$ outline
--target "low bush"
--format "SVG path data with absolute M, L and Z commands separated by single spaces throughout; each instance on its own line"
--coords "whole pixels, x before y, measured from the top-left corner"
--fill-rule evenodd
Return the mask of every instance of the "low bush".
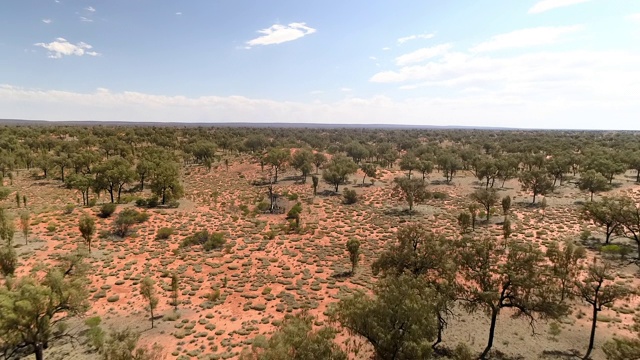
M 75 205 L 70 203 L 70 204 L 65 205 L 64 209 L 64 213 L 66 214 L 70 214 L 73 213 L 74 209 L 75 209 Z
M 358 198 L 357 194 L 355 190 L 348 189 L 344 189 L 343 193 L 344 201 L 345 204 L 353 204 L 357 202 Z
M 149 214 L 145 212 L 139 212 L 136 210 L 129 208 L 124 210 L 119 213 L 117 218 L 114 223 L 115 229 L 115 234 L 121 237 L 126 237 L 131 227 L 135 224 L 143 223 L 148 220 Z
M 107 218 L 111 216 L 115 211 L 117 207 L 118 206 L 114 203 L 106 203 L 100 206 L 100 216 L 104 218 Z
M 174 229 L 170 227 L 164 227 L 157 230 L 156 239 L 159 240 L 165 240 L 169 238 L 174 232 Z
M 202 245 L 205 251 L 222 248 L 226 241 L 223 233 L 214 233 L 210 234 L 207 230 L 203 230 L 185 238 L 181 243 L 181 247 L 186 247 L 194 245 Z

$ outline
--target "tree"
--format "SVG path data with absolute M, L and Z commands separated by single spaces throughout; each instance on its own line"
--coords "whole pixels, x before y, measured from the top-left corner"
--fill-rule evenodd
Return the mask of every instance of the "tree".
M 421 278 L 429 288 L 433 290 L 435 311 L 438 322 L 438 331 L 436 340 L 432 347 L 436 347 L 442 340 L 442 335 L 448 323 L 448 318 L 452 311 L 457 294 L 456 272 L 457 268 L 449 255 L 452 249 L 450 240 L 436 235 L 425 227 L 417 224 L 412 224 L 399 229 L 397 235 L 398 242 L 388 250 L 382 253 L 378 259 L 372 264 L 372 270 L 375 276 L 381 273 L 385 276 L 400 276 L 404 274 L 410 274 Z
M 347 179 L 349 175 L 356 173 L 358 168 L 357 164 L 350 159 L 344 156 L 340 155 L 335 155 L 331 160 L 328 165 L 323 172 L 322 176 L 324 180 L 328 183 L 332 184 L 335 188 L 335 192 L 338 192 L 340 184 L 344 183 Z
M 444 153 L 437 158 L 437 162 L 438 166 L 443 173 L 444 176 L 447 183 L 450 183 L 457 172 L 461 168 L 461 163 L 460 158 L 456 156 L 449 153 Z
M 18 258 L 13 246 L 13 239 L 15 231 L 13 219 L 0 206 L 0 239 L 2 240 L 2 244 L 0 244 L 0 271 L 5 278 L 13 275 L 18 265 Z
M 487 344 L 479 359 L 485 359 L 493 346 L 494 336 L 498 316 L 503 308 L 509 308 L 514 310 L 512 317 L 524 317 L 528 319 L 533 331 L 535 327 L 535 323 L 538 318 L 557 318 L 566 312 L 567 307 L 557 300 L 555 292 L 551 288 L 552 278 L 546 274 L 545 270 L 548 266 L 541 251 L 532 244 L 526 244 L 514 243 L 504 250 L 499 249 L 495 240 L 487 238 L 481 240 L 468 238 L 464 238 L 457 243 L 456 260 L 460 267 L 461 285 L 461 293 L 460 297 L 463 301 L 463 305 L 471 314 L 482 309 L 491 319 Z
M 143 191 L 144 189 L 145 180 L 152 175 L 156 164 L 147 157 L 142 157 L 136 165 L 135 171 L 137 175 L 140 182 L 140 190 Z
M 578 182 L 578 188 L 582 191 L 586 191 L 590 193 L 590 201 L 593 201 L 593 197 L 594 193 L 608 190 L 609 186 L 608 187 L 607 179 L 602 175 L 594 170 L 587 170 L 586 172 L 582 173 Z
M 375 297 L 371 297 L 358 290 L 353 296 L 340 300 L 336 305 L 331 318 L 338 322 L 352 334 L 361 336 L 369 342 L 373 348 L 376 359 L 385 360 L 400 360 L 427 359 L 431 357 L 431 342 L 436 338 L 437 330 L 436 316 L 434 311 L 435 295 L 432 290 L 428 288 L 422 278 L 404 275 L 398 277 L 393 276 L 380 279 L 373 290 Z
M 131 208 L 128 208 L 121 211 L 114 222 L 115 234 L 121 237 L 125 237 L 128 235 L 129 231 L 133 225 L 138 224 L 145 222 L 149 218 L 149 214 L 145 212 L 139 212 Z
M 312 177 L 312 181 L 313 193 L 315 197 L 317 193 L 317 188 L 319 184 L 319 178 L 317 176 L 313 175 Z
M 88 308 L 88 299 L 86 271 L 81 254 L 72 254 L 61 258 L 59 264 L 47 267 L 41 272 L 45 276 L 39 277 L 34 273 L 16 280 L 11 287 L 5 286 L 0 288 L 0 311 L 3 315 L 0 319 L 0 352 L 4 352 L 5 358 L 12 358 L 26 348 L 34 352 L 36 360 L 42 360 L 44 351 L 50 342 L 65 336 L 65 330 L 64 321 L 73 316 L 83 314 Z
M 307 149 L 302 149 L 295 152 L 291 160 L 291 165 L 302 173 L 303 181 L 306 184 L 306 179 L 308 175 L 312 170 L 313 153 Z
M 277 331 L 267 340 L 262 336 L 257 337 L 252 344 L 252 352 L 243 352 L 240 356 L 240 360 L 278 360 L 282 359 L 301 360 L 347 360 L 347 356 L 334 341 L 337 331 L 330 327 L 324 327 L 314 330 L 313 325 L 315 318 L 303 312 L 284 320 Z
M 91 246 L 92 238 L 95 232 L 95 223 L 93 218 L 85 214 L 80 218 L 79 223 L 79 230 L 83 239 L 87 245 L 90 253 L 91 251 Z
M 511 197 L 507 195 L 502 198 L 501 202 L 503 213 L 503 214 L 505 217 L 505 219 L 508 215 L 511 207 Z
M 459 225 L 461 229 L 461 233 L 466 233 L 471 224 L 471 215 L 467 212 L 462 212 L 458 215 L 457 219 L 458 225 Z
M 394 187 L 394 191 L 400 193 L 405 200 L 408 204 L 410 213 L 413 210 L 414 204 L 422 201 L 426 199 L 427 194 L 426 185 L 422 180 L 418 179 L 411 179 L 407 177 L 399 177 L 394 180 L 395 185 Z
M 361 165 L 360 169 L 362 170 L 365 175 L 363 176 L 362 183 L 364 186 L 366 177 L 369 176 L 370 178 L 374 178 L 376 177 L 377 169 L 376 164 L 370 163 L 366 163 Z
M 139 333 L 127 328 L 123 330 L 116 330 L 111 332 L 102 350 L 102 360 L 159 360 L 164 359 L 162 352 L 162 346 L 156 343 L 151 348 L 145 347 L 139 347 L 138 342 L 140 337 Z
M 327 158 L 325 154 L 319 152 L 315 152 L 313 156 L 313 164 L 315 165 L 316 169 L 316 174 L 319 173 L 319 168 L 324 164 L 327 162 Z
M 20 227 L 24 236 L 25 240 L 25 244 L 28 244 L 28 236 L 30 232 L 30 213 L 27 211 L 23 211 L 20 215 Z
M 581 268 L 581 261 L 586 258 L 586 252 L 583 247 L 574 245 L 571 241 L 566 241 L 562 244 L 556 241 L 548 245 L 546 252 L 547 257 L 551 263 L 551 270 L 558 284 L 560 291 L 560 302 L 568 298 L 572 298 L 575 291 L 575 284 L 580 274 Z
M 427 174 L 431 174 L 433 170 L 434 165 L 431 159 L 427 153 L 420 155 L 420 157 L 418 157 L 418 165 L 417 169 L 421 172 L 422 176 L 422 180 L 425 181 Z
M 487 189 L 491 186 L 492 188 L 498 173 L 498 169 L 496 165 L 496 161 L 492 158 L 488 156 L 478 157 L 475 162 L 474 160 L 475 175 L 478 180 L 483 181 L 486 179 L 485 184 L 485 189 Z
M 472 231 L 475 231 L 475 227 L 478 213 L 478 205 L 474 203 L 468 205 L 469 215 L 470 213 L 471 221 Z
M 360 251 L 359 253 L 360 244 L 359 240 L 353 238 L 349 240 L 348 240 L 346 244 L 347 249 L 349 253 L 349 256 L 352 267 L 351 271 L 352 275 L 354 273 L 356 268 L 359 261 Z
M 625 165 L 620 161 L 616 158 L 616 156 L 609 151 L 604 151 L 604 153 L 610 153 L 609 156 L 602 155 L 599 151 L 598 155 L 594 155 L 587 159 L 583 166 L 585 170 L 593 170 L 599 173 L 608 180 L 609 184 L 611 184 L 615 175 L 624 173 L 626 169 Z
M 640 318 L 635 315 L 633 330 L 636 334 L 636 338 L 630 338 L 626 337 L 620 338 L 615 337 L 611 340 L 604 343 L 601 349 L 605 353 L 607 360 L 635 360 L 640 359 Z
M 274 183 L 277 183 L 279 171 L 283 170 L 286 165 L 291 159 L 290 154 L 290 149 L 285 149 L 271 148 L 265 158 L 265 163 L 271 165 L 274 172 Z
M 147 276 L 142 281 L 140 285 L 140 292 L 144 299 L 150 304 L 148 305 L 151 317 L 151 327 L 153 330 L 154 324 L 154 311 L 158 304 L 158 299 L 155 294 L 155 290 L 154 288 L 155 284 L 154 280 Z
M 505 242 L 505 247 L 507 246 L 508 240 L 512 233 L 511 221 L 510 221 L 509 217 L 505 217 L 504 222 L 503 220 L 502 228 L 503 238 Z
M 407 177 L 411 179 L 412 171 L 418 168 L 420 164 L 419 163 L 418 159 L 416 158 L 415 154 L 411 153 L 405 153 L 400 159 L 399 166 L 400 164 L 400 169 L 404 171 L 408 171 Z
M 588 221 L 593 221 L 594 224 L 605 228 L 605 244 L 609 244 L 612 235 L 618 233 L 621 229 L 620 222 L 619 224 L 621 205 L 619 199 L 607 197 L 603 197 L 600 201 L 586 203 L 581 209 L 582 218 Z
M 184 191 L 180 181 L 180 173 L 179 164 L 172 162 L 158 163 L 153 174 L 150 186 L 153 193 L 162 199 L 161 202 L 164 206 L 167 200 L 176 200 L 183 196 Z
M 523 191 L 529 191 L 533 193 L 533 199 L 532 203 L 535 203 L 536 195 L 545 195 L 552 190 L 552 181 L 545 172 L 538 170 L 532 170 L 530 171 L 526 171 L 521 173 L 519 179 Z
M 123 187 L 133 179 L 134 175 L 133 171 L 131 169 L 131 165 L 128 161 L 121 157 L 117 156 L 109 159 L 97 169 L 96 183 L 103 184 L 106 189 L 109 193 L 111 202 L 114 203 L 116 199 L 115 194 L 117 194 L 117 201 L 119 202 Z
M 619 204 L 616 217 L 621 230 L 621 234 L 635 242 L 638 247 L 638 255 L 640 259 L 640 205 L 639 207 L 631 197 L 622 197 L 617 200 Z
M 68 188 L 74 189 L 80 191 L 82 195 L 83 205 L 88 207 L 89 203 L 89 189 L 91 188 L 93 181 L 91 177 L 87 175 L 81 174 L 72 173 L 66 177 L 65 183 Z
M 578 293 L 581 299 L 591 305 L 592 309 L 592 321 L 589 344 L 587 351 L 583 359 L 588 359 L 593 349 L 594 345 L 597 321 L 598 314 L 603 308 L 612 306 L 616 301 L 628 298 L 631 293 L 630 289 L 624 286 L 610 281 L 613 276 L 611 266 L 608 262 L 599 263 L 594 258 L 594 262 L 587 268 L 586 273 L 582 281 L 578 285 Z
M 495 189 L 478 189 L 470 195 L 471 199 L 477 202 L 484 207 L 486 214 L 486 219 L 487 223 L 490 219 L 491 213 L 491 208 L 498 202 L 499 196 Z
M 558 185 L 562 186 L 564 175 L 569 172 L 570 166 L 570 159 L 565 156 L 553 156 L 546 164 L 546 169 L 549 174 L 553 177 L 552 192 L 558 180 L 560 181 Z
M 177 273 L 173 271 L 171 278 L 171 288 L 173 300 L 174 310 L 177 310 L 178 306 L 179 286 L 179 278 Z

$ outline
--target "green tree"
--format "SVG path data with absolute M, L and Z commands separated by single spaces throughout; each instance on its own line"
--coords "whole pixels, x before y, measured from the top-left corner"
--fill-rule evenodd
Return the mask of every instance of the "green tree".
M 350 159 L 344 156 L 340 155 L 335 155 L 331 160 L 324 170 L 322 175 L 324 180 L 328 183 L 333 185 L 335 189 L 335 193 L 339 191 L 339 185 L 340 185 L 347 181 L 349 175 L 356 173 L 358 168 L 357 164 Z
M 150 187 L 153 193 L 162 199 L 161 202 L 164 206 L 168 200 L 176 200 L 183 196 L 184 191 L 180 181 L 180 173 L 179 164 L 172 162 L 165 162 L 157 164 L 151 180 Z
M 315 318 L 304 313 L 296 315 L 284 320 L 277 331 L 267 340 L 260 336 L 255 339 L 252 345 L 252 352 L 245 351 L 240 357 L 241 360 L 279 360 L 283 359 L 300 360 L 347 360 L 347 356 L 334 341 L 337 331 L 330 327 L 324 327 L 314 330 L 313 325 Z
M 551 191 L 553 186 L 552 182 L 547 173 L 540 170 L 532 170 L 530 171 L 526 171 L 521 173 L 519 179 L 523 191 L 528 191 L 533 193 L 533 199 L 532 203 L 535 203 L 536 195 L 545 195 Z
M 354 273 L 356 268 L 359 261 L 360 252 L 360 241 L 354 238 L 353 238 L 349 240 L 348 240 L 346 244 L 347 249 L 349 253 L 349 256 L 352 267 L 351 271 L 352 275 Z
M 372 270 L 375 276 L 381 273 L 385 276 L 400 276 L 404 274 L 410 274 L 421 278 L 429 288 L 433 290 L 434 309 L 438 322 L 438 330 L 436 340 L 432 347 L 436 347 L 442 340 L 444 330 L 448 324 L 448 318 L 451 314 L 457 297 L 457 284 L 456 280 L 457 266 L 449 255 L 452 251 L 451 241 L 442 236 L 438 236 L 423 226 L 416 224 L 412 224 L 399 229 L 397 235 L 398 242 L 388 250 L 382 253 L 378 259 L 372 264 Z
M 292 167 L 300 171 L 302 175 L 304 184 L 306 183 L 306 179 L 309 173 L 311 173 L 313 166 L 312 161 L 313 163 L 313 154 L 310 150 L 306 149 L 302 149 L 295 152 L 291 160 Z
M 316 169 L 316 174 L 320 173 L 319 172 L 319 168 L 324 165 L 327 161 L 327 158 L 325 154 L 319 152 L 315 152 L 313 156 L 313 164 L 315 165 Z
M 499 200 L 499 195 L 495 189 L 479 189 L 475 191 L 470 195 L 472 200 L 482 205 L 486 213 L 486 221 L 489 222 L 491 214 L 491 210 Z
M 0 321 L 0 351 L 4 352 L 5 357 L 11 358 L 25 348 L 31 349 L 35 354 L 36 360 L 42 360 L 44 351 L 50 342 L 62 337 L 66 334 L 64 322 L 73 316 L 82 314 L 88 309 L 86 268 L 83 264 L 83 258 L 79 253 L 61 258 L 60 264 L 43 269 L 44 277 L 39 277 L 34 273 L 16 280 L 11 287 L 5 286 L 0 288 Z
M 425 200 L 427 196 L 426 184 L 422 180 L 418 179 L 412 179 L 404 176 L 395 178 L 394 183 L 395 183 L 394 190 L 395 192 L 400 194 L 407 201 L 409 208 L 409 212 L 413 211 L 414 204 Z
M 149 178 L 153 173 L 154 168 L 155 170 L 156 164 L 147 157 L 142 157 L 137 163 L 135 169 L 136 174 L 140 182 L 140 190 L 142 191 L 144 190 L 145 180 Z
M 114 223 L 115 230 L 115 234 L 121 237 L 125 237 L 128 235 L 129 231 L 133 225 L 138 224 L 145 222 L 149 218 L 149 214 L 145 212 L 139 212 L 131 208 L 127 208 L 118 213 L 118 215 Z
M 171 288 L 173 300 L 174 309 L 177 310 L 178 306 L 179 286 L 179 277 L 177 273 L 173 271 L 171 279 Z
M 631 338 L 627 337 L 616 337 L 604 343 L 601 350 L 605 353 L 607 360 L 634 360 L 640 359 L 640 318 L 636 315 L 634 319 L 633 331 L 636 333 L 636 337 Z
M 364 174 L 362 181 L 362 183 L 364 186 L 366 177 L 368 176 L 371 178 L 375 178 L 377 173 L 377 168 L 376 164 L 370 163 L 365 163 L 360 166 L 360 168 Z
M 466 233 L 471 225 L 471 216 L 467 211 L 459 213 L 459 214 L 457 218 L 458 225 L 460 226 L 462 234 Z
M 93 181 L 91 177 L 87 175 L 82 174 L 78 174 L 72 173 L 66 177 L 65 183 L 67 187 L 73 189 L 77 190 L 81 192 L 84 206 L 89 206 L 89 191 L 92 185 Z
M 586 353 L 583 359 L 589 359 L 594 346 L 598 314 L 603 308 L 613 306 L 616 301 L 625 299 L 629 297 L 631 293 L 630 289 L 625 286 L 609 281 L 613 276 L 613 272 L 610 264 L 606 262 L 600 263 L 596 260 L 587 268 L 586 273 L 581 282 L 578 283 L 578 293 L 581 299 L 589 304 L 592 309 L 592 323 L 588 348 Z
M 127 328 L 123 330 L 117 330 L 110 332 L 109 336 L 104 345 L 102 353 L 102 360 L 159 360 L 164 359 L 162 352 L 162 347 L 156 343 L 150 348 L 137 346 L 141 334 Z
M 478 213 L 478 205 L 474 203 L 468 205 L 469 215 L 470 213 L 471 221 L 472 231 L 475 231 L 476 222 Z
M 444 153 L 437 158 L 437 163 L 439 168 L 443 173 L 444 176 L 447 183 L 450 183 L 457 172 L 461 166 L 461 161 L 458 156 L 454 155 L 450 153 Z
M 319 179 L 316 175 L 312 176 L 312 180 L 313 194 L 315 197 L 317 194 L 317 190 L 319 183 Z
M 503 213 L 503 214 L 505 217 L 505 219 L 508 215 L 511 207 L 511 197 L 507 195 L 502 198 L 501 202 Z
M 584 170 L 593 170 L 599 173 L 611 184 L 616 174 L 623 174 L 626 169 L 624 163 L 618 160 L 616 156 L 608 151 L 604 151 L 604 153 L 610 153 L 607 157 L 600 154 L 593 156 L 589 157 L 585 162 L 583 166 Z
M 609 188 L 606 178 L 602 175 L 594 170 L 587 170 L 586 172 L 582 173 L 578 182 L 578 188 L 583 191 L 586 191 L 590 193 L 590 201 L 593 201 L 593 197 L 594 193 L 605 191 Z
M 103 184 L 110 195 L 111 204 L 116 201 L 115 193 L 117 195 L 117 200 L 119 203 L 122 190 L 126 184 L 132 181 L 134 174 L 131 168 L 131 164 L 122 157 L 118 156 L 109 159 L 100 166 L 97 170 L 96 183 Z
M 581 209 L 581 214 L 583 219 L 589 221 L 593 221 L 595 225 L 604 227 L 605 231 L 605 244 L 609 244 L 612 235 L 618 233 L 621 229 L 619 221 L 620 219 L 621 203 L 617 198 L 604 197 L 599 201 L 593 201 L 585 204 Z
M 460 297 L 463 301 L 463 306 L 471 313 L 481 310 L 491 319 L 487 344 L 479 359 L 486 359 L 493 346 L 495 330 L 498 316 L 503 308 L 513 309 L 513 317 L 524 317 L 528 319 L 533 331 L 535 323 L 538 318 L 556 318 L 566 313 L 567 307 L 556 299 L 556 295 L 550 286 L 553 280 L 545 270 L 548 266 L 542 252 L 532 244 L 526 244 L 514 243 L 504 250 L 498 248 L 495 239 L 486 238 L 481 240 L 468 238 L 463 238 L 458 244 L 456 263 L 459 263 L 461 280 Z
M 400 164 L 400 169 L 404 171 L 408 171 L 407 176 L 407 177 L 411 179 L 412 171 L 418 168 L 420 164 L 414 153 L 405 153 L 400 159 L 399 166 Z
M 25 239 L 25 244 L 28 244 L 28 236 L 30 232 L 30 213 L 26 210 L 20 213 L 20 228 L 22 232 Z
M 94 219 L 90 216 L 85 214 L 80 218 L 79 223 L 79 230 L 84 241 L 87 245 L 90 253 L 91 251 L 91 246 L 92 238 L 95 232 L 95 224 Z
M 418 158 L 418 165 L 417 169 L 421 172 L 422 176 L 422 180 L 425 181 L 427 174 L 431 174 L 433 171 L 434 165 L 431 158 L 427 153 L 420 155 Z
M 621 234 L 635 242 L 638 248 L 638 255 L 640 259 L 640 207 L 636 205 L 635 201 L 629 197 L 621 197 L 617 199 L 619 206 L 616 217 L 621 230 Z
M 2 240 L 2 244 L 0 244 L 0 271 L 5 278 L 13 275 L 18 265 L 18 258 L 13 246 L 13 240 L 15 229 L 13 219 L 5 212 L 4 208 L 0 208 L 0 239 Z
M 271 165 L 274 172 L 274 183 L 277 183 L 278 177 L 279 172 L 283 170 L 288 162 L 291 160 L 290 151 L 289 149 L 272 148 L 267 154 L 265 158 L 265 163 Z
M 432 351 L 431 344 L 437 334 L 437 324 L 434 306 L 436 302 L 436 296 L 421 277 L 403 275 L 399 277 L 392 276 L 383 278 L 375 285 L 373 298 L 361 291 L 357 291 L 353 296 L 340 300 L 336 305 L 331 318 L 338 322 L 352 334 L 361 336 L 373 347 L 376 359 L 385 360 L 399 360 L 430 359 Z
M 586 252 L 583 247 L 574 245 L 571 241 L 566 241 L 562 244 L 556 241 L 549 243 L 546 251 L 546 255 L 551 264 L 551 270 L 560 290 L 560 302 L 568 298 L 572 298 L 575 291 L 576 282 L 579 277 L 582 266 L 580 262 L 586 258 Z
M 143 297 L 148 303 L 148 307 L 150 312 L 151 320 L 151 327 L 153 330 L 154 324 L 154 311 L 158 304 L 158 299 L 155 293 L 155 281 L 148 276 L 143 278 L 140 284 L 140 292 Z

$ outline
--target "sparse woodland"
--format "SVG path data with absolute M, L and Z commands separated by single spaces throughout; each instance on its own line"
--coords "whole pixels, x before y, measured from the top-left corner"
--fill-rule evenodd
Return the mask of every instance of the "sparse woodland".
M 640 134 L 631 132 L 340 129 L 33 125 L 0 126 L 0 360 L 34 356 L 39 359 L 433 359 L 640 359 L 640 141 Z

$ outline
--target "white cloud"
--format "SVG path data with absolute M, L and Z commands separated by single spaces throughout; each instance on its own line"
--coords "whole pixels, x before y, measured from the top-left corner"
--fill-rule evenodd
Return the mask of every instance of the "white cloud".
M 382 50 L 384 51 L 388 51 L 392 48 L 388 47 L 383 47 Z
M 52 20 L 50 19 L 43 19 L 42 22 L 46 24 L 51 24 L 52 22 Z
M 57 121 L 94 121 L 191 122 L 218 123 L 223 122 L 369 124 L 395 124 L 479 126 L 491 126 L 537 128 L 619 129 L 640 130 L 640 124 L 634 116 L 640 111 L 640 103 L 630 100 L 631 96 L 620 98 L 623 88 L 610 96 L 596 99 L 561 97 L 547 90 L 537 94 L 516 89 L 499 92 L 475 91 L 470 86 L 464 94 L 453 96 L 421 96 L 399 101 L 385 96 L 374 96 L 367 98 L 350 97 L 346 94 L 343 100 L 328 102 L 314 100 L 306 102 L 277 101 L 266 99 L 256 99 L 239 96 L 207 96 L 192 98 L 181 96 L 167 96 L 130 92 L 115 93 L 105 89 L 99 89 L 92 93 L 80 93 L 54 90 L 28 89 L 0 84 L 0 106 L 3 110 L 3 117 L 19 119 L 43 119 Z M 598 77 L 610 81 L 607 86 L 623 85 L 619 78 L 605 79 L 608 74 Z
M 96 9 L 91 6 L 88 7 L 84 9 L 86 10 L 93 13 L 94 12 L 96 12 Z
M 411 35 L 397 39 L 398 44 L 402 44 L 409 41 L 419 39 L 429 39 L 433 38 L 436 34 L 429 33 L 427 34 Z
M 86 55 L 91 56 L 97 56 L 100 54 L 98 52 L 88 51 L 94 47 L 86 43 L 82 42 L 75 44 L 70 43 L 66 39 L 62 38 L 58 38 L 54 41 L 49 43 L 37 43 L 33 45 L 44 48 L 49 51 L 48 56 L 50 58 L 58 59 L 64 56 L 69 56 L 73 55 L 78 56 L 82 56 Z
M 176 12 L 175 14 L 179 16 L 182 15 L 182 12 Z
M 83 16 L 80 16 L 81 23 L 82 22 L 93 22 L 93 19 L 88 18 Z
M 309 27 L 304 23 L 291 23 L 288 25 L 284 25 L 276 24 L 266 29 L 260 30 L 257 32 L 264 35 L 261 36 L 246 42 L 249 48 L 258 45 L 267 45 L 278 44 L 295 40 L 316 32 L 316 29 Z
M 531 14 L 536 14 L 548 11 L 554 9 L 584 3 L 591 0 L 542 0 L 537 2 L 534 6 L 530 8 L 528 12 Z
M 396 58 L 396 63 L 398 66 L 402 66 L 410 64 L 419 63 L 429 59 L 443 55 L 447 53 L 452 46 L 451 44 L 441 44 L 436 46 L 423 48 L 417 50 L 407 54 L 402 55 Z
M 484 52 L 512 48 L 525 48 L 535 46 L 554 44 L 561 40 L 563 36 L 583 30 L 585 26 L 579 25 L 574 26 L 540 27 L 517 30 L 507 33 L 494 36 L 489 40 L 479 44 L 470 49 L 473 52 Z

